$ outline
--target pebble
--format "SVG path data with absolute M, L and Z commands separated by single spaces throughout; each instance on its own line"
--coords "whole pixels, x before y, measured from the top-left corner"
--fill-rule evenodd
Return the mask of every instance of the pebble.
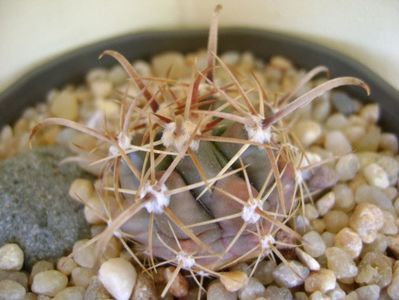
M 312 274 L 305 279 L 305 289 L 308 293 L 312 293 L 316 291 L 319 291 L 324 294 L 325 293 L 329 291 L 334 289 L 336 285 L 336 277 L 333 271 L 326 269 L 320 269 L 320 271 L 312 273 Z
M 136 281 L 137 275 L 135 268 L 131 264 L 131 263 L 121 258 L 112 258 L 103 263 L 100 268 L 98 273 L 99 279 L 104 286 L 111 295 L 118 300 L 128 300 L 131 295 Z
M 207 290 L 207 300 L 236 300 L 237 298 L 237 293 L 235 292 L 231 292 L 227 291 L 223 285 L 223 284 L 218 281 L 213 281 L 209 286 Z
M 255 278 L 250 278 L 247 283 L 243 288 L 239 290 L 238 295 L 240 300 L 254 300 L 264 295 L 265 291 L 265 289 L 264 285 Z
M 305 204 L 304 209 L 305 213 L 305 217 L 309 220 L 311 221 L 318 218 L 319 216 L 319 215 L 318 211 L 314 205 L 307 203 L 309 204 Z
M 339 158 L 335 166 L 336 172 L 340 181 L 347 181 L 353 179 L 360 168 L 360 163 L 358 157 L 354 154 L 350 153 Z
M 184 57 L 181 53 L 177 52 L 167 52 L 162 54 L 156 55 L 152 60 L 152 67 L 153 71 L 156 76 L 164 77 L 168 77 L 174 79 L 183 78 L 190 74 L 190 70 L 186 66 Z
M 293 298 L 291 292 L 288 288 L 282 287 L 280 288 L 274 285 L 271 285 L 267 287 L 265 292 L 265 296 L 267 300 L 271 299 L 276 300 L 292 300 Z
M 344 250 L 337 247 L 331 247 L 326 249 L 326 255 L 328 268 L 334 272 L 337 279 L 349 279 L 354 277 L 358 274 L 358 269 L 355 264 L 350 255 Z
M 307 147 L 311 145 L 317 141 L 321 135 L 322 133 L 322 129 L 319 123 L 316 122 L 311 120 L 302 120 L 295 124 L 293 131 L 296 136 L 299 140 L 303 146 Z
M 331 95 L 332 104 L 333 104 L 337 111 L 338 111 L 343 114 L 348 115 L 358 112 L 361 106 L 359 102 L 351 98 L 347 93 L 336 91 L 334 91 Z
M 349 225 L 352 229 L 358 233 L 364 243 L 369 243 L 373 242 L 376 238 L 379 230 L 383 228 L 384 222 L 383 214 L 380 208 L 373 204 L 367 203 L 358 204 L 349 220 Z
M 74 287 L 68 287 L 61 291 L 62 292 L 57 293 L 53 300 L 82 300 L 84 299 L 85 289 L 82 287 L 76 286 L 72 286 Z
M 30 282 L 33 282 L 33 278 L 37 275 L 36 274 L 46 271 L 53 270 L 54 268 L 54 266 L 52 262 L 51 262 L 43 260 L 36 262 L 32 267 L 30 275 Z
M 349 219 L 348 215 L 344 212 L 339 210 L 330 210 L 324 217 L 327 232 L 336 233 L 342 229 L 343 228 L 347 226 Z
M 304 266 L 296 261 L 289 261 L 288 265 L 284 263 L 280 263 L 273 272 L 273 277 L 276 283 L 284 287 L 291 288 L 303 284 L 304 280 L 309 274 L 309 269 Z
M 384 218 L 384 224 L 382 230 L 381 228 L 381 233 L 385 234 L 386 235 L 394 235 L 398 234 L 398 228 L 396 220 L 396 218 L 392 212 L 384 210 L 383 212 Z
M 328 129 L 341 129 L 347 127 L 349 122 L 348 120 L 343 114 L 339 113 L 334 113 L 336 114 L 333 114 L 327 119 L 325 124 Z
M 108 96 L 109 96 L 112 91 L 113 87 L 112 82 L 111 82 L 108 80 L 100 79 L 98 79 L 93 81 L 89 84 L 91 91 L 95 97 L 96 98 L 104 98 Z
M 338 232 L 335 237 L 335 246 L 344 250 L 353 258 L 357 258 L 360 254 L 362 250 L 363 246 L 363 245 L 362 241 L 360 237 L 356 232 L 351 229 L 347 227 L 345 227 Z
M 55 117 L 63 118 L 71 120 L 77 120 L 77 119 L 79 115 L 79 107 L 77 97 L 72 92 L 68 91 L 63 91 L 56 96 L 53 101 L 50 105 L 50 110 L 52 115 Z
M 389 187 L 389 179 L 387 174 L 383 168 L 377 164 L 376 163 L 372 163 L 367 166 L 363 169 L 363 174 L 369 184 L 383 189 Z
M 366 285 L 375 284 L 382 288 L 387 286 L 391 282 L 392 278 L 392 260 L 388 257 L 381 253 L 377 252 L 368 252 L 362 259 L 359 264 L 359 272 L 356 277 L 356 282 L 362 285 Z
M 318 257 L 324 254 L 326 247 L 324 242 L 319 233 L 315 231 L 311 231 L 303 235 L 303 246 L 306 253 L 307 253 L 313 257 Z
M 380 299 L 380 287 L 377 285 L 367 285 L 358 288 L 355 290 L 358 296 L 358 299 L 361 300 L 376 300 Z
M 398 140 L 395 134 L 387 133 L 382 133 L 380 139 L 380 144 L 379 146 L 381 150 L 387 151 L 392 153 L 393 154 L 397 154 L 398 150 Z
M 72 252 L 74 261 L 79 265 L 86 268 L 93 268 L 96 262 L 96 256 L 94 255 L 95 251 L 95 244 L 93 243 L 92 242 L 89 246 L 88 243 L 91 240 L 85 239 L 76 242 L 73 247 L 73 251 Z
M 329 298 L 330 296 L 330 300 L 344 300 L 346 295 L 346 293 L 337 285 L 339 287 L 337 287 L 331 291 L 328 292 L 327 295 Z
M 189 284 L 186 278 L 179 272 L 173 281 L 173 282 L 170 287 L 168 292 L 175 297 L 180 298 L 186 296 L 188 292 Z M 166 283 L 173 279 L 173 274 L 175 270 L 175 267 L 168 267 L 164 269 L 163 275 L 165 279 Z
M 20 284 L 17 282 L 10 280 L 5 279 L 7 280 L 1 280 L 0 283 L 0 300 L 22 300 L 25 298 L 26 292 L 25 288 Z
M 337 184 L 333 189 L 333 191 L 335 195 L 335 201 L 334 208 L 341 210 L 345 212 L 350 212 L 348 211 L 352 210 L 355 205 L 354 194 L 352 190 L 348 185 L 344 184 Z
M 73 269 L 71 273 L 71 281 L 74 285 L 86 288 L 90 283 L 91 282 L 91 278 L 96 275 L 95 271 L 92 269 L 80 267 L 76 267 L 78 268 Z
M 111 297 L 100 281 L 96 275 L 95 277 L 93 277 L 89 285 L 86 290 L 84 297 L 84 300 L 91 300 L 106 299 L 110 299 Z
M 379 155 L 376 161 L 377 164 L 382 167 L 388 176 L 390 186 L 391 185 L 396 185 L 397 181 L 398 181 L 399 169 L 399 162 L 393 157 L 392 157 L 385 155 Z
M 364 106 L 360 111 L 360 117 L 370 123 L 375 123 L 379 120 L 380 114 L 380 109 L 379 104 L 375 103 L 371 104 L 369 104 Z
M 399 300 L 399 276 L 397 275 L 395 276 L 394 276 L 391 282 L 387 288 L 387 292 L 390 297 L 394 300 Z
M 291 61 L 284 57 L 279 55 L 276 55 L 272 57 L 270 61 L 270 65 L 278 69 L 285 71 L 293 68 Z
M 16 282 L 20 284 L 26 289 L 28 289 L 28 282 L 29 282 L 27 273 L 23 272 L 15 271 L 6 271 L 0 270 L 0 281 L 3 280 L 11 280 Z
M 60 272 L 55 270 L 44 271 L 39 273 L 34 276 L 33 281 L 31 288 L 33 292 L 44 295 L 48 296 L 53 297 L 67 286 L 68 280 L 67 276 Z
M 227 51 L 227 52 L 222 53 L 220 57 L 224 63 L 230 65 L 234 65 L 238 64 L 238 63 L 240 59 L 240 53 L 236 51 Z
M 152 74 L 151 67 L 149 63 L 143 60 L 136 60 L 135 62 L 134 60 L 133 66 L 136 70 L 141 76 L 151 76 Z
M 144 300 L 157 300 L 158 296 L 156 290 L 154 280 L 145 274 L 144 273 L 140 273 L 137 278 L 135 286 L 132 294 L 131 299 Z
M 302 250 L 300 248 L 296 247 L 295 250 L 295 252 L 299 260 L 308 268 L 312 271 L 316 271 L 320 270 L 320 265 L 318 261 Z
M 276 267 L 277 266 L 275 261 L 271 260 L 262 260 L 258 265 L 255 271 L 253 276 L 261 282 L 262 284 L 267 285 L 272 283 L 274 279 L 272 273 L 273 271 Z
M 83 202 L 84 203 L 86 201 L 92 196 L 94 191 L 92 182 L 90 180 L 81 178 L 76 178 L 72 183 L 70 187 L 69 192 L 70 197 L 74 199 L 79 202 Z
M 59 259 L 57 263 L 57 269 L 66 275 L 69 276 L 72 272 L 77 266 L 77 265 L 74 260 L 70 257 L 68 256 L 64 256 Z
M 3 245 L 0 249 L 0 269 L 3 270 L 14 270 L 18 271 L 22 268 L 24 261 L 24 254 L 20 247 L 17 244 L 11 243 Z
M 355 150 L 360 151 L 367 151 L 376 152 L 378 149 L 380 143 L 381 129 L 375 126 L 369 126 L 363 136 L 355 141 L 353 141 L 353 146 Z
M 330 113 L 331 109 L 331 104 L 327 93 L 324 95 L 320 96 L 318 101 L 315 101 L 312 106 L 312 118 L 319 122 L 323 121 L 327 118 Z
M 361 185 L 356 188 L 355 195 L 355 202 L 358 203 L 364 203 L 366 202 L 371 203 L 377 206 L 382 209 L 389 210 L 393 210 L 393 207 L 392 202 L 383 190 L 379 188 L 374 186 L 365 185 Z
M 327 150 L 338 156 L 346 155 L 352 151 L 352 149 L 351 145 L 343 133 L 339 131 L 329 131 L 325 136 L 325 141 L 324 145 L 326 149 Z
M 323 196 L 316 202 L 316 206 L 319 214 L 320 216 L 324 216 L 334 205 L 335 201 L 335 195 L 333 192 L 329 192 Z

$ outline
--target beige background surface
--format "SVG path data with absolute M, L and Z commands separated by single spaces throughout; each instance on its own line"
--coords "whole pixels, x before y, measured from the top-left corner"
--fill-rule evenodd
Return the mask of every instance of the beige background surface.
M 207 27 L 213 7 L 218 2 L 224 6 L 221 16 L 221 26 L 238 25 L 262 28 L 294 34 L 312 40 L 343 52 L 364 63 L 379 74 L 399 90 L 399 0 L 248 0 L 244 1 L 236 0 L 146 0 L 33 0 L 0 0 L 0 90 L 7 86 L 28 70 L 64 52 L 92 42 L 123 33 L 146 29 L 189 27 Z

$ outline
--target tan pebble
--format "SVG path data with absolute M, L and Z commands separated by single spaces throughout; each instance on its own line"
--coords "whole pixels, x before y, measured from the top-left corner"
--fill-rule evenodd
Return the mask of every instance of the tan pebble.
M 323 233 L 326 227 L 325 221 L 322 219 L 316 219 L 311 222 L 311 227 L 312 225 L 313 230 L 319 233 Z
M 83 287 L 79 287 L 73 286 L 75 287 L 68 287 L 63 290 L 56 295 L 53 299 L 56 300 L 83 300 L 84 298 L 85 290 Z
M 347 279 L 355 277 L 358 273 L 358 269 L 355 264 L 350 255 L 345 251 L 339 248 L 335 247 L 331 247 L 326 249 L 326 255 L 328 268 L 334 272 L 337 279 Z
M 342 229 L 343 228 L 347 226 L 349 219 L 348 215 L 345 212 L 337 210 L 331 210 L 324 216 L 324 220 L 326 225 L 326 229 L 327 231 L 332 233 L 336 233 Z
M 312 257 L 308 254 L 299 248 L 295 248 L 295 252 L 299 260 L 307 267 L 312 271 L 316 271 L 320 270 L 320 266 L 319 262 Z
M 372 123 L 376 123 L 378 121 L 380 114 L 380 108 L 378 104 L 374 103 L 372 104 L 365 105 L 361 110 L 360 113 L 361 118 L 362 118 L 368 122 Z
M 294 299 L 299 300 L 307 300 L 310 298 L 306 295 L 308 294 L 304 292 L 295 292 L 294 297 Z M 290 299 L 292 299 L 291 297 Z
M 90 283 L 91 279 L 96 273 L 92 269 L 80 267 L 76 267 L 78 268 L 73 269 L 71 273 L 71 282 L 75 283 L 74 284 L 74 285 L 86 288 Z
M 335 233 L 330 232 L 326 231 L 322 233 L 321 236 L 326 246 L 326 247 L 330 247 L 334 246 Z
M 108 75 L 108 71 L 106 69 L 102 68 L 93 68 L 91 69 L 90 69 L 86 76 L 86 82 L 88 83 L 92 82 L 96 80 L 102 80 L 106 79 Z
M 321 135 L 322 131 L 321 126 L 317 122 L 309 120 L 300 120 L 294 127 L 294 133 L 298 138 L 301 143 L 306 147 L 312 145 Z
M 360 139 L 365 135 L 366 131 L 366 130 L 363 126 L 357 125 L 352 125 L 342 129 L 345 135 L 350 142 L 352 144 Z
M 309 300 L 330 300 L 330 298 L 328 296 L 324 295 L 319 291 L 316 291 L 314 292 L 310 295 Z
M 319 216 L 319 215 L 318 211 L 314 205 L 310 204 L 305 204 L 304 208 L 305 212 L 305 217 L 309 220 L 311 221 L 318 218 Z
M 73 247 L 73 258 L 76 263 L 81 266 L 86 268 L 90 268 L 94 267 L 96 260 L 96 258 L 95 253 L 96 253 L 94 244 L 88 244 L 89 240 L 88 239 L 84 239 L 76 242 Z
M 35 275 L 41 272 L 42 272 L 55 269 L 54 268 L 54 266 L 52 262 L 51 262 L 43 260 L 36 262 L 32 267 L 32 269 L 30 275 L 30 282 L 32 282 Z
M 314 231 L 310 231 L 303 236 L 303 245 L 305 252 L 312 256 L 313 257 L 318 257 L 324 254 L 326 247 L 324 242 L 319 233 Z
M 353 179 L 360 168 L 360 163 L 358 157 L 354 154 L 350 153 L 339 158 L 337 162 L 335 167 L 338 177 L 340 181 L 347 181 Z
M 34 276 L 33 281 L 31 288 L 33 292 L 44 295 L 53 297 L 67 286 L 68 280 L 67 276 L 60 272 L 55 270 L 44 271 L 39 273 Z
M 388 237 L 388 246 L 391 252 L 392 250 L 394 257 L 399 258 L 399 237 L 397 234 L 396 236 L 390 237 Z
M 37 300 L 50 300 L 53 298 L 45 295 L 38 295 L 37 298 Z
M 278 69 L 285 71 L 293 68 L 292 63 L 286 58 L 282 56 L 276 55 L 277 56 L 273 56 L 270 60 L 270 65 Z
M 388 296 L 389 295 L 392 299 L 393 300 L 399 300 L 399 276 L 395 276 L 392 280 L 387 289 Z
M 67 91 L 63 91 L 57 95 L 51 104 L 50 107 L 51 114 L 56 117 L 63 118 L 71 120 L 75 120 L 78 118 L 79 114 L 79 107 L 77 99 L 75 95 L 71 92 Z
M 391 212 L 383 210 L 384 220 L 384 224 L 382 230 L 381 228 L 381 233 L 385 234 L 386 235 L 394 235 L 398 234 L 398 227 L 396 223 L 396 218 Z
M 368 203 L 361 203 L 358 204 L 349 220 L 350 227 L 358 233 L 364 243 L 369 243 L 373 242 L 376 238 L 379 230 L 383 227 L 384 223 L 383 214 L 381 210 L 376 205 Z
M 103 254 L 103 258 L 107 259 L 114 258 L 120 256 L 120 254 L 123 248 L 123 246 L 119 239 L 112 237 L 109 241 L 105 250 Z
M 96 98 L 104 98 L 108 96 L 112 91 L 113 86 L 111 81 L 104 79 L 99 79 L 92 81 L 89 85 L 91 91 Z
M 282 287 L 281 288 L 274 285 L 270 285 L 266 288 L 265 297 L 267 299 L 285 299 L 289 300 L 293 299 L 292 296 L 291 292 L 288 288 Z
M 363 169 L 363 174 L 369 184 L 383 189 L 389 187 L 389 179 L 387 174 L 383 168 L 377 164 L 376 163 L 372 163 L 367 166 Z
M 259 282 L 256 278 L 250 278 L 247 283 L 243 288 L 239 290 L 238 294 L 240 300 L 251 300 L 256 299 L 259 297 L 263 296 L 265 292 L 265 288 L 263 284 Z
M 119 65 L 116 65 L 110 69 L 109 74 L 109 80 L 115 85 L 123 84 L 125 81 L 127 77 L 126 73 L 123 68 Z
M 355 150 L 360 151 L 367 151 L 376 152 L 380 144 L 381 128 L 380 128 L 376 126 L 369 126 L 367 129 L 366 133 L 359 139 L 358 140 L 353 142 L 353 146 Z
M 248 281 L 248 277 L 246 273 L 244 272 L 236 271 L 233 271 L 229 272 L 224 272 L 220 273 L 220 280 L 224 287 L 230 292 L 235 292 L 245 286 L 245 285 Z
M 387 286 L 391 282 L 392 278 L 392 259 L 379 252 L 368 252 L 362 259 L 358 265 L 359 269 L 359 273 L 356 277 L 356 282 L 362 285 L 366 285 L 375 284 L 382 288 Z
M 24 262 L 24 254 L 20 247 L 17 244 L 11 243 L 3 245 L 0 249 L 0 269 L 3 270 L 15 270 L 19 271 L 22 267 Z
M 0 300 L 20 300 L 24 299 L 26 292 L 25 288 L 23 286 L 16 282 L 11 280 L 5 279 L 7 280 L 1 280 L 0 283 Z
M 152 60 L 152 67 L 154 74 L 161 77 L 166 77 L 168 74 L 168 77 L 173 79 L 182 78 L 190 74 L 190 71 L 188 67 L 185 62 L 184 57 L 181 53 L 175 52 L 167 52 L 162 54 L 154 56 Z
M 305 279 L 305 290 L 310 293 L 317 291 L 319 291 L 323 293 L 323 294 L 329 291 L 334 289 L 336 285 L 336 277 L 333 271 L 326 269 L 320 269 L 320 271 L 312 273 L 312 274 Z
M 349 122 L 347 118 L 341 113 L 336 113 L 334 114 L 333 114 L 326 120 L 325 125 L 328 129 L 341 129 L 347 127 L 349 124 Z
M 314 102 L 312 106 L 312 118 L 317 121 L 320 122 L 324 121 L 328 116 L 330 114 L 331 108 L 331 104 L 328 93 L 326 93 L 321 96 L 320 96 L 318 101 Z
M 77 267 L 77 265 L 73 259 L 71 257 L 67 256 L 68 257 L 61 257 L 57 262 L 57 269 L 63 273 L 68 276 L 73 272 L 71 271 Z
M 131 295 L 136 281 L 137 275 L 136 271 L 129 261 L 119 258 L 113 258 L 108 260 L 102 264 L 99 270 L 99 279 L 104 286 L 111 295 L 118 300 L 128 300 Z
M 175 297 L 179 298 L 187 295 L 189 286 L 187 279 L 179 272 L 173 281 L 169 289 L 169 293 Z M 169 283 L 169 281 L 173 279 L 174 273 L 176 269 L 173 267 L 169 267 L 164 270 L 164 277 L 166 282 Z
M 83 203 L 89 199 L 92 195 L 94 191 L 92 182 L 89 180 L 81 178 L 78 178 L 73 181 L 70 187 L 69 191 L 69 195 L 75 200 L 79 202 L 83 202 Z
M 158 300 L 158 296 L 156 292 L 155 283 L 154 285 L 154 280 L 148 276 L 142 273 L 140 273 L 137 278 L 137 280 L 132 294 L 131 299 L 144 300 Z
M 334 192 L 329 192 L 322 197 L 316 202 L 316 206 L 320 216 L 324 216 L 334 205 L 335 201 L 335 196 Z
M 360 237 L 356 232 L 351 229 L 347 227 L 345 227 L 336 234 L 335 239 L 335 246 L 344 250 L 353 258 L 357 258 L 360 254 L 363 247 L 363 245 L 362 241 Z
M 29 292 L 30 293 L 26 293 L 24 300 L 37 300 L 37 298 L 38 298 L 36 294 Z

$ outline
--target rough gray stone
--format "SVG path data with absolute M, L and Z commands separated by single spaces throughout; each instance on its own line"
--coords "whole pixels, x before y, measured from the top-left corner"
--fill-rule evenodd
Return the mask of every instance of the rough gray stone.
M 9 242 L 14 242 L 20 245 L 25 255 L 25 267 L 30 268 L 34 262 L 42 259 L 49 260 L 54 260 L 70 251 L 75 241 L 88 235 L 89 230 L 83 215 L 83 207 L 68 197 L 68 190 L 73 179 L 84 176 L 77 166 L 71 164 L 59 165 L 60 160 L 71 154 L 59 146 L 52 146 L 31 150 L 0 163 L 0 245 Z

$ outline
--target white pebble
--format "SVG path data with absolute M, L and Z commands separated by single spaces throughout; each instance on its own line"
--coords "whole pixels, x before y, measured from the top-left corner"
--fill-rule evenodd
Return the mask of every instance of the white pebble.
M 363 244 L 361 239 L 359 235 L 354 231 L 349 228 L 345 227 L 347 228 L 344 228 L 336 234 L 335 239 L 335 246 L 344 250 L 353 258 L 357 258 L 360 254 L 363 247 Z
M 14 281 L 5 279 L 7 280 L 1 280 L 0 283 L 0 300 L 23 300 L 25 296 L 26 292 L 25 288 L 20 284 Z
M 99 270 L 99 279 L 110 294 L 117 300 L 128 300 L 132 292 L 136 281 L 137 275 L 135 268 L 131 264 L 131 263 L 121 258 L 113 258 L 108 260 L 102 264 Z
M 319 291 L 323 293 L 323 294 L 329 291 L 334 289 L 336 285 L 336 277 L 333 271 L 326 269 L 321 269 L 320 271 L 313 273 L 308 277 L 306 278 L 305 283 L 305 290 L 310 293 L 317 291 Z
M 258 265 L 254 273 L 254 277 L 258 279 L 262 284 L 267 285 L 273 282 L 273 277 L 272 273 L 274 269 L 275 269 L 277 265 L 276 265 L 275 261 L 271 260 L 262 260 Z
M 356 293 L 358 294 L 358 299 L 361 300 L 376 300 L 380 299 L 380 287 L 377 285 L 365 285 L 367 286 L 363 286 L 356 289 Z
M 34 276 L 33 281 L 31 288 L 33 292 L 44 295 L 52 297 L 62 290 L 67 286 L 68 280 L 67 276 L 60 272 L 55 270 L 47 270 L 49 271 L 40 272 Z
M 352 190 L 348 185 L 344 184 L 337 184 L 333 189 L 333 191 L 335 195 L 335 201 L 334 208 L 347 212 L 349 211 L 355 206 L 354 195 Z
M 265 289 L 264 285 L 255 278 L 250 278 L 247 283 L 243 288 L 239 290 L 238 294 L 240 300 L 254 300 L 258 298 L 259 297 L 263 296 Z
M 354 154 L 350 153 L 339 158 L 337 162 L 335 167 L 338 177 L 340 181 L 345 181 L 353 179 L 358 171 L 360 167 L 360 163 L 358 157 Z
M 24 254 L 20 247 L 16 244 L 12 243 L 8 244 L 6 244 L 0 248 L 0 269 L 3 270 L 15 270 L 19 271 L 22 268 L 24 260 Z
M 223 285 L 223 284 L 218 281 L 213 281 L 209 286 L 207 292 L 207 300 L 236 300 L 237 298 L 237 293 L 235 292 L 231 292 L 227 291 Z
M 302 250 L 300 248 L 296 247 L 295 250 L 297 256 L 300 261 L 307 267 L 312 271 L 316 271 L 320 270 L 320 265 L 318 261 Z
M 350 227 L 356 231 L 359 235 L 364 243 L 369 243 L 373 242 L 376 238 L 379 230 L 383 227 L 384 223 L 384 219 L 383 214 L 380 208 L 375 205 L 368 203 L 360 203 L 355 209 L 355 210 L 350 218 L 349 223 Z
M 339 113 L 336 113 L 332 115 L 326 120 L 326 127 L 330 129 L 340 129 L 348 126 L 349 121 L 348 120 L 343 114 Z
M 302 145 L 306 147 L 312 145 L 321 136 L 322 130 L 320 124 L 314 121 L 308 120 L 301 120 L 295 125 L 293 129 L 294 133 L 302 144 Z
M 394 276 L 394 277 L 388 287 L 387 290 L 388 295 L 394 300 L 399 300 L 399 276 Z
M 389 187 L 389 179 L 387 174 L 383 168 L 377 164 L 375 163 L 371 163 L 363 169 L 363 174 L 366 179 L 369 183 L 369 184 L 377 187 L 384 188 L 382 189 Z
M 374 103 L 366 105 L 361 109 L 360 114 L 361 117 L 368 122 L 372 123 L 376 123 L 378 121 L 380 114 L 380 108 L 378 104 Z
M 391 152 L 393 154 L 397 154 L 398 150 L 398 140 L 395 134 L 387 133 L 383 133 L 380 138 L 380 148 L 383 150 Z
M 90 268 L 94 267 L 96 260 L 95 250 L 95 246 L 93 243 L 89 245 L 88 243 L 89 241 L 88 239 L 84 239 L 76 242 L 73 247 L 73 258 L 75 262 L 81 266 L 86 268 Z
M 348 215 L 344 212 L 339 210 L 331 210 L 323 217 L 325 224 L 327 232 L 336 233 L 342 229 L 343 228 L 347 226 L 349 219 Z
M 324 145 L 326 149 L 334 154 L 339 156 L 347 154 L 351 152 L 352 150 L 351 146 L 349 142 L 343 133 L 339 131 L 332 131 L 327 133 L 325 137 L 325 141 Z
M 85 289 L 82 287 L 75 286 L 71 287 L 68 287 L 63 290 L 56 295 L 53 299 L 54 300 L 82 300 L 84 299 Z
M 319 233 L 315 231 L 311 231 L 303 235 L 303 245 L 305 252 L 312 256 L 313 257 L 318 257 L 324 254 L 326 247 L 324 242 Z
M 329 192 L 322 197 L 316 202 L 316 206 L 318 210 L 320 216 L 324 216 L 334 205 L 335 201 L 335 196 L 334 192 Z
M 276 283 L 284 287 L 291 288 L 302 284 L 307 276 L 309 275 L 309 269 L 305 267 L 297 261 L 291 261 L 287 264 L 281 262 L 273 272 L 273 277 Z
M 345 251 L 336 247 L 326 248 L 326 255 L 328 268 L 334 272 L 337 279 L 348 279 L 352 278 L 356 276 L 358 272 L 356 265 L 349 254 Z
M 79 106 L 77 98 L 74 93 L 67 91 L 63 91 L 57 95 L 52 103 L 51 102 L 50 110 L 53 116 L 67 119 L 71 120 L 75 120 L 78 118 L 79 114 Z

